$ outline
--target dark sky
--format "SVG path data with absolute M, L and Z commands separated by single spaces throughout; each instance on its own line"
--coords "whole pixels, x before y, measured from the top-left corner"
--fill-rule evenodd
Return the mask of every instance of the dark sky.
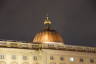
M 90 46 L 96 46 L 96 0 L 0 0 L 0 39 L 16 40 L 27 41 L 31 41 L 36 33 L 40 31 L 42 28 L 42 20 L 46 15 L 46 13 L 48 13 L 50 17 L 53 21 L 53 25 L 57 30 L 59 32 L 62 34 L 65 40 L 65 44 L 85 45 Z

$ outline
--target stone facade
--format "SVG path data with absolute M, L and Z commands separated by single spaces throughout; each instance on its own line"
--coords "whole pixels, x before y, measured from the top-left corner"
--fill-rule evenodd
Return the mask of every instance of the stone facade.
M 16 42 L 8 41 L 0 41 L 0 64 L 96 64 L 96 49 L 95 47 L 91 47 L 77 46 L 69 45 L 65 45 L 61 43 L 58 44 L 54 43 L 56 44 L 48 43 L 37 44 L 31 43 Z

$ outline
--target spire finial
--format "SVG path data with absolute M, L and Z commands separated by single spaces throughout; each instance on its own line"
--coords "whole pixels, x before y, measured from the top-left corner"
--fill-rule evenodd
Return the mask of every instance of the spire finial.
M 52 24 L 51 19 L 50 21 L 49 17 L 47 13 L 44 21 L 44 24 Z

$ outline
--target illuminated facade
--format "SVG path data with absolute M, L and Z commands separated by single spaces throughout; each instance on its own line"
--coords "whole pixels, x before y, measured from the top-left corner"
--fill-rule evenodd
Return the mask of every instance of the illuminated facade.
M 45 26 L 44 30 L 40 31 L 42 32 L 37 33 L 33 40 L 34 41 L 30 43 L 26 43 L 18 41 L 8 41 L 8 40 L 6 41 L 2 40 L 4 41 L 0 41 L 0 64 L 96 64 L 96 47 L 92 47 L 78 46 L 68 45 L 64 45 L 64 41 L 63 39 L 58 32 L 50 27 L 51 23 L 51 22 L 48 18 L 48 16 L 45 20 L 44 24 Z

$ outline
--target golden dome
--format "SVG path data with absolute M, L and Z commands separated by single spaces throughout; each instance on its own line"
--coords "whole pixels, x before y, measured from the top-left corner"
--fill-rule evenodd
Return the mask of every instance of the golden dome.
M 57 31 L 56 33 L 56 30 L 51 29 L 50 25 L 51 25 L 52 22 L 48 19 L 48 18 L 47 16 L 44 22 L 45 27 L 44 28 L 42 31 L 36 34 L 33 40 L 33 42 L 40 43 L 63 43 L 64 42 L 62 37 L 61 36 Z

